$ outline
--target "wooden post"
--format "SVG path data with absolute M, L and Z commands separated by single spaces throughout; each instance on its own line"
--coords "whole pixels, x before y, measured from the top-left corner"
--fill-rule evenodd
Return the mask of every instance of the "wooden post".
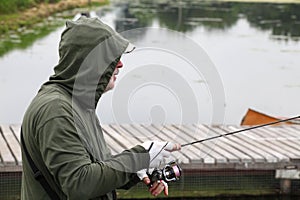
M 275 177 L 279 179 L 280 179 L 280 192 L 285 195 L 288 195 L 292 193 L 291 189 L 292 181 L 293 180 L 299 180 L 300 178 L 300 169 L 297 168 L 297 166 L 292 165 L 290 166 L 285 166 L 285 168 L 283 169 L 277 169 L 276 172 Z
M 287 195 L 291 193 L 291 179 L 281 179 L 280 182 L 280 190 L 282 194 Z

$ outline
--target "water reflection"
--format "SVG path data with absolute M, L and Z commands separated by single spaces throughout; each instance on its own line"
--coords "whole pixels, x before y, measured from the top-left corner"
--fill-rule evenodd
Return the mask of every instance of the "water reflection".
M 139 45 L 149 38 L 149 33 L 141 27 L 154 27 L 165 28 L 181 32 L 205 47 L 211 57 L 216 64 L 224 82 L 225 92 L 227 97 L 225 106 L 227 114 L 225 122 L 231 124 L 239 123 L 246 109 L 252 107 L 272 115 L 287 116 L 296 114 L 299 107 L 294 103 L 298 97 L 296 93 L 299 89 L 297 80 L 294 75 L 299 72 L 295 55 L 300 52 L 298 43 L 300 36 L 300 28 L 298 23 L 300 8 L 298 4 L 241 3 L 194 1 L 158 1 L 141 0 L 137 1 L 115 1 L 109 12 L 114 12 L 115 17 L 111 24 L 119 32 L 135 29 L 139 30 L 137 34 L 126 34 L 127 38 Z M 145 113 L 151 113 L 145 106 L 143 113 L 136 111 L 133 115 L 137 116 L 134 121 L 147 122 Z M 201 108 L 201 123 L 210 123 L 208 114 L 213 111 Z M 197 92 L 198 99 L 209 99 L 206 92 Z M 104 18 L 108 14 L 100 10 L 98 14 Z M 286 96 L 277 97 L 278 91 L 284 92 Z M 204 107 L 210 105 L 206 101 L 199 104 Z M 293 91 L 286 88 L 292 81 Z M 159 56 L 162 63 L 171 62 Z M 281 40 L 295 43 L 284 45 Z M 142 62 L 147 58 L 137 58 L 138 62 Z M 157 40 L 153 39 L 149 42 L 155 44 Z M 105 110 L 105 118 L 110 110 Z M 177 41 L 178 46 L 185 45 Z M 110 104 L 110 98 L 104 105 Z M 282 52 L 291 53 L 283 56 Z M 127 124 L 128 121 L 117 120 Z M 114 121 L 112 116 L 108 121 Z M 189 121 L 195 123 L 190 118 Z M 290 20 L 286 19 L 290 16 Z
M 243 5 L 246 6 L 245 11 L 247 19 L 250 23 L 252 25 L 262 30 L 271 30 L 271 33 L 274 39 L 281 39 L 281 38 L 294 40 L 297 41 L 299 40 L 300 32 L 300 4 L 283 4 L 285 5 L 277 4 L 264 4 L 260 5 L 258 4 L 250 5 Z M 248 6 L 252 9 L 247 9 Z
M 150 26 L 154 20 L 158 20 L 161 27 L 164 27 L 182 32 L 192 32 L 196 27 L 202 26 L 209 30 L 225 30 L 230 28 L 237 23 L 238 18 L 246 18 L 252 26 L 262 30 L 266 30 L 271 31 L 272 38 L 279 40 L 281 39 L 298 41 L 300 36 L 300 4 L 281 4 L 259 3 L 242 3 L 222 2 L 192 1 L 159 1 L 161 2 L 141 0 L 134 3 L 129 3 L 119 2 L 116 6 L 120 8 L 122 12 L 120 13 L 116 22 L 116 27 L 118 31 L 123 31 L 135 28 Z

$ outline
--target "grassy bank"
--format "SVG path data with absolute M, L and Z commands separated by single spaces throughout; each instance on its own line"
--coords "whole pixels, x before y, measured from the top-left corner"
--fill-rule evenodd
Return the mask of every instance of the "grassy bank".
M 6 14 L 18 11 L 19 10 L 23 10 L 39 3 L 55 3 L 61 0 L 1 0 L 0 9 L 0 13 L 5 14 Z
M 89 4 L 89 0 L 53 0 L 58 2 L 54 3 L 50 3 L 51 0 L 44 0 L 47 2 L 39 3 L 35 3 L 42 0 L 36 0 L 36 2 L 31 4 L 27 4 L 22 7 L 20 7 L 16 10 L 12 9 L 10 13 L 5 14 L 2 12 L 0 12 L 0 57 L 4 55 L 10 51 L 14 49 L 24 49 L 31 45 L 35 41 L 39 39 L 44 37 L 57 28 L 63 26 L 66 19 L 72 19 L 76 13 L 83 11 L 88 11 L 91 7 L 104 5 L 110 2 L 107 0 L 91 0 L 91 4 Z M 26 6 L 30 6 L 29 8 L 25 8 Z M 27 0 L 29 1 L 33 2 L 33 0 Z M 2 0 L 5 2 L 7 0 Z M 25 2 L 26 0 L 21 0 Z M 11 0 L 16 1 L 18 0 Z
M 84 7 L 89 6 L 89 1 L 93 5 L 98 5 L 107 4 L 109 0 L 65 0 L 61 1 L 57 0 L 44 0 L 41 2 L 43 0 L 4 0 L 4 2 L 0 4 L 1 5 L 0 12 L 0 35 L 16 30 L 25 26 L 29 27 L 56 13 L 75 8 Z M 51 2 L 57 2 L 55 3 L 49 3 Z

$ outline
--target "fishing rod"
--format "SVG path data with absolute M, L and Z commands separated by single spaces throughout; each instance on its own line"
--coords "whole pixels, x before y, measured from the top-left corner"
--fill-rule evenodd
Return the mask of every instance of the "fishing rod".
M 294 120 L 298 118 L 300 118 L 300 114 L 299 116 L 294 117 L 280 120 L 264 124 L 258 125 L 259 126 L 254 126 L 247 128 L 231 132 L 224 134 L 211 137 L 199 140 L 184 144 L 181 145 L 181 147 L 183 147 L 191 145 L 198 143 L 200 143 L 211 140 L 222 137 L 226 137 L 227 136 L 236 134 L 242 132 L 251 130 L 256 129 L 263 127 L 272 125 L 280 123 L 289 121 Z
M 150 178 L 151 184 L 159 180 L 163 180 L 168 183 L 169 182 L 176 181 L 180 178 L 182 174 L 182 170 L 178 164 L 174 161 L 168 163 L 164 168 L 160 169 L 155 168 L 152 174 L 148 174 L 149 178 Z M 300 118 L 300 114 L 299 116 L 294 117 L 276 121 L 247 128 L 231 132 L 221 135 L 219 135 L 188 143 L 180 145 L 183 147 L 191 145 L 198 143 L 200 143 L 218 138 L 227 136 L 232 135 L 246 131 L 256 129 L 263 127 L 272 125 L 293 120 L 299 118 Z

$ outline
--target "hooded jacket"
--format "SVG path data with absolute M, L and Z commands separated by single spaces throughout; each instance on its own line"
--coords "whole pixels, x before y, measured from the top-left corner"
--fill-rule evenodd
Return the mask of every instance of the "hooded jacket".
M 128 188 L 140 181 L 135 174 L 138 170 L 149 167 L 149 153 L 140 145 L 134 147 L 114 156 L 111 155 L 104 139 L 100 123 L 95 113 L 96 106 L 107 85 L 118 62 L 129 42 L 109 27 L 96 18 L 81 17 L 78 21 L 67 21 L 66 28 L 62 34 L 59 49 L 59 63 L 54 69 L 54 73 L 47 82 L 43 84 L 38 93 L 29 106 L 24 116 L 22 124 L 22 132 L 27 149 L 32 159 L 54 191 L 63 199 L 114 199 L 114 189 L 119 188 Z M 38 181 L 34 180 L 32 169 L 23 153 L 23 170 L 21 194 L 21 199 L 27 200 L 50 199 Z

